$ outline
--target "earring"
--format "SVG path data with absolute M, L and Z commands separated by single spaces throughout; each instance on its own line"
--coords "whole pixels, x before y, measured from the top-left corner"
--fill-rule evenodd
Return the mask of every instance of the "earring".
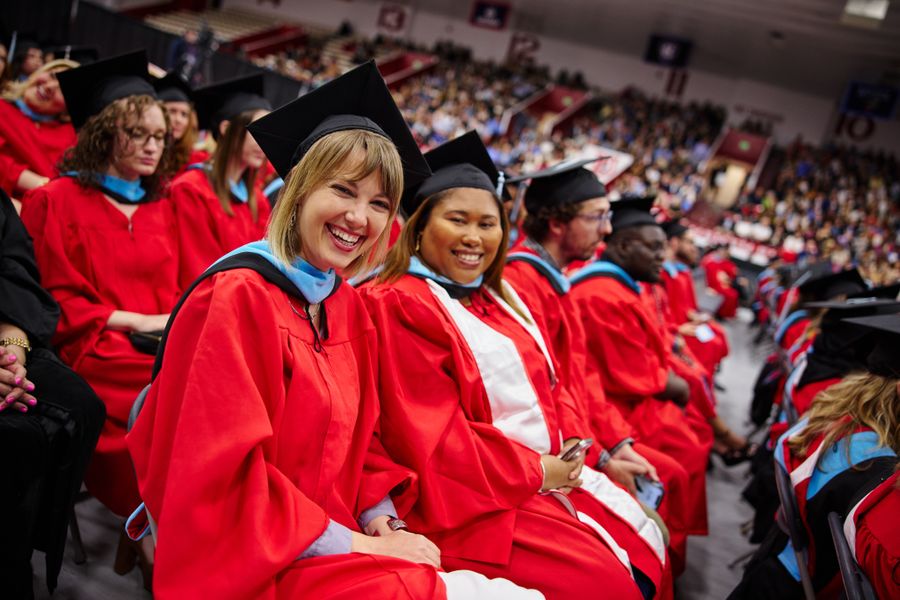
M 417 254 L 420 252 L 421 238 L 421 234 L 417 237 L 415 249 L 415 253 Z
M 290 219 L 289 226 L 292 231 L 296 228 L 297 211 L 295 210 L 292 214 Z

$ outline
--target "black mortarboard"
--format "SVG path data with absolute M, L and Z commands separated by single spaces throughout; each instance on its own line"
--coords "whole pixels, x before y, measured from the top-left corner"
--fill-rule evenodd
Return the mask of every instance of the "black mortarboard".
M 890 285 L 875 287 L 848 295 L 848 299 L 863 298 L 897 299 L 900 294 L 900 283 Z
M 822 319 L 823 324 L 849 318 L 875 315 L 880 314 L 892 314 L 900 311 L 900 301 L 888 299 L 868 298 L 842 300 L 809 302 L 803 304 L 801 308 L 813 308 L 828 309 Z
M 807 365 L 798 383 L 801 387 L 813 382 L 833 378 L 840 378 L 851 372 L 865 367 L 866 358 L 873 348 L 874 338 L 871 330 L 846 320 L 848 319 L 900 313 L 900 302 L 888 300 L 867 299 L 810 303 L 812 308 L 823 308 L 828 309 L 821 321 L 820 330 L 807 357 Z
M 655 196 L 631 198 L 626 197 L 611 204 L 612 214 L 612 220 L 611 222 L 613 234 L 624 229 L 638 226 L 649 225 L 661 226 L 655 219 L 650 211 L 655 201 Z
M 190 86 L 181 76 L 174 72 L 170 72 L 165 76 L 154 81 L 153 84 L 159 99 L 164 102 L 190 102 L 193 92 Z
M 16 35 L 13 41 L 15 44 L 14 48 L 9 49 L 11 52 L 10 61 L 23 59 L 29 50 L 34 49 L 40 49 L 40 44 L 32 38 L 26 36 Z
M 496 195 L 499 173 L 480 137 L 476 131 L 470 131 L 433 149 L 424 155 L 432 175 L 416 186 L 407 186 L 401 202 L 401 207 L 407 216 L 412 214 L 426 198 L 443 191 L 456 188 L 472 188 L 486 190 Z
M 142 50 L 107 59 L 73 69 L 60 72 L 57 76 L 73 126 L 78 129 L 92 116 L 97 114 L 114 101 L 133 95 L 148 95 L 155 98 L 155 91 L 149 80 L 146 52 Z
M 662 227 L 665 232 L 668 239 L 679 237 L 688 231 L 689 231 L 689 228 L 676 220 L 673 220 L 662 223 Z
M 868 356 L 866 361 L 868 369 L 871 373 L 884 377 L 893 378 L 900 378 L 900 338 L 900 315 L 896 314 L 853 318 L 846 322 L 871 328 L 875 335 L 875 341 L 874 348 Z
M 200 128 L 210 130 L 216 139 L 219 135 L 219 126 L 224 121 L 232 119 L 245 111 L 266 110 L 271 110 L 271 105 L 264 95 L 264 78 L 262 72 L 253 75 L 235 78 L 203 87 L 194 91 L 194 99 Z
M 99 57 L 99 53 L 97 48 L 92 46 L 78 46 L 67 45 L 63 46 L 57 46 L 46 49 L 46 53 L 52 53 L 55 59 L 61 59 L 70 60 L 78 63 L 83 66 L 97 61 Z
M 567 160 L 537 172 L 527 174 L 511 179 L 513 183 L 527 179 L 531 180 L 525 192 L 524 203 L 529 212 L 535 213 L 543 207 L 561 206 L 575 204 L 606 195 L 607 191 L 594 172 L 583 167 L 600 159 L 598 158 Z
M 812 277 L 801 284 L 798 289 L 805 299 L 809 300 L 824 301 L 832 299 L 841 295 L 847 295 L 864 291 L 867 287 L 858 270 L 854 268 L 835 273 L 830 273 Z
M 249 130 L 282 178 L 286 178 L 290 171 L 320 138 L 338 131 L 360 129 L 379 134 L 393 141 L 398 150 L 403 165 L 406 187 L 413 187 L 430 175 L 431 171 L 373 61 L 369 61 L 291 102 L 251 124 Z

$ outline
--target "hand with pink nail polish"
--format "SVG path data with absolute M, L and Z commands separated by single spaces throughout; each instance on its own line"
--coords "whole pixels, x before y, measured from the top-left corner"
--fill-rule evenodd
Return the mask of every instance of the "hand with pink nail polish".
M 0 355 L 0 411 L 12 407 L 22 412 L 27 412 L 29 406 L 36 406 L 36 398 L 27 392 L 34 391 L 34 384 L 27 379 L 27 372 L 25 366 L 17 358 L 15 354 L 7 350 L 4 355 Z M 9 364 L 4 364 L 4 357 L 12 355 L 16 360 Z

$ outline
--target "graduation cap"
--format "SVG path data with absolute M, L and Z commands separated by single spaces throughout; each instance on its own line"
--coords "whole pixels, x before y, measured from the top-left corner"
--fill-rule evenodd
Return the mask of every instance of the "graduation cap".
M 865 291 L 867 287 L 858 270 L 854 268 L 835 273 L 830 273 L 823 275 L 813 276 L 801 283 L 798 289 L 804 298 L 820 301 L 827 301 L 841 295 L 847 295 Z
M 57 77 L 73 125 L 77 130 L 92 116 L 97 114 L 114 101 L 133 95 L 146 95 L 156 97 L 155 91 L 149 80 L 146 52 L 142 50 L 103 60 L 77 68 L 60 72 Z
M 614 234 L 619 231 L 629 228 L 646 225 L 650 225 L 661 226 L 650 212 L 655 200 L 655 196 L 647 196 L 645 197 L 627 197 L 612 203 L 612 229 Z
M 206 86 L 194 91 L 194 99 L 200 128 L 210 130 L 216 139 L 219 135 L 219 125 L 224 121 L 232 119 L 244 112 L 254 110 L 271 110 L 272 106 L 264 96 L 264 78 L 262 72 L 253 75 L 235 78 Z
M 435 148 L 424 155 L 432 175 L 416 186 L 407 186 L 400 204 L 406 215 L 412 215 L 426 198 L 443 191 L 456 188 L 469 188 L 482 189 L 497 195 L 497 186 L 500 175 L 480 137 L 476 131 L 470 131 Z
M 900 283 L 890 285 L 875 287 L 851 294 L 848 295 L 848 299 L 865 298 L 896 299 L 900 293 Z
M 810 308 L 827 309 L 822 320 L 823 331 L 826 325 L 834 323 L 843 319 L 882 314 L 891 314 L 900 312 L 900 301 L 888 299 L 868 298 L 860 298 L 834 301 L 821 301 L 804 303 L 801 308 Z
M 532 180 L 524 193 L 524 203 L 528 211 L 534 213 L 544 207 L 570 205 L 606 195 L 607 191 L 604 185 L 593 172 L 583 167 L 588 164 L 597 161 L 600 157 L 563 161 L 543 170 L 523 175 L 509 180 L 513 183 L 528 179 Z
M 67 45 L 63 46 L 56 46 L 48 48 L 45 51 L 54 55 L 54 59 L 59 59 L 70 60 L 78 63 L 83 66 L 97 61 L 99 57 L 99 53 L 97 48 L 92 46 L 80 46 Z
M 666 234 L 667 239 L 670 239 L 682 236 L 685 233 L 689 231 L 689 228 L 676 220 L 673 220 L 662 223 L 661 225 Z
M 835 377 L 841 377 L 854 370 L 865 368 L 865 362 L 874 345 L 874 337 L 871 330 L 849 321 L 855 318 L 896 314 L 900 313 L 900 302 L 887 300 L 870 299 L 851 301 L 814 303 L 827 310 L 822 320 L 820 333 L 816 336 L 807 361 L 807 366 L 798 382 L 798 386 Z
M 369 61 L 291 102 L 251 124 L 248 128 L 282 178 L 286 178 L 290 171 L 320 138 L 339 131 L 361 129 L 380 135 L 392 141 L 398 149 L 404 171 L 405 187 L 415 186 L 430 175 L 431 171 L 373 61 Z
M 866 359 L 868 370 L 875 375 L 891 378 L 900 378 L 900 354 L 897 350 L 900 346 L 900 314 L 891 314 L 847 319 L 848 323 L 866 327 L 873 331 L 875 340 L 874 347 Z
M 175 72 L 171 72 L 153 82 L 154 87 L 160 100 L 164 102 L 186 102 L 190 104 L 193 91 L 188 83 L 179 75 Z
M 11 48 L 8 48 L 10 54 L 9 58 L 11 61 L 16 60 L 22 60 L 27 54 L 29 50 L 36 49 L 40 49 L 40 44 L 32 38 L 14 33 L 10 43 Z

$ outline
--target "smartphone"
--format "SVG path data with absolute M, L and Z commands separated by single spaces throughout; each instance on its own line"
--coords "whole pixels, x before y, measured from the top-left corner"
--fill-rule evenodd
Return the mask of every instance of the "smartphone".
M 634 479 L 637 492 L 637 496 L 638 500 L 647 506 L 655 510 L 658 509 L 663 499 L 665 490 L 663 483 L 654 481 L 643 475 L 636 475 Z
M 564 453 L 559 456 L 560 459 L 567 462 L 575 459 L 586 452 L 593 444 L 592 438 L 584 438 L 564 452 Z

